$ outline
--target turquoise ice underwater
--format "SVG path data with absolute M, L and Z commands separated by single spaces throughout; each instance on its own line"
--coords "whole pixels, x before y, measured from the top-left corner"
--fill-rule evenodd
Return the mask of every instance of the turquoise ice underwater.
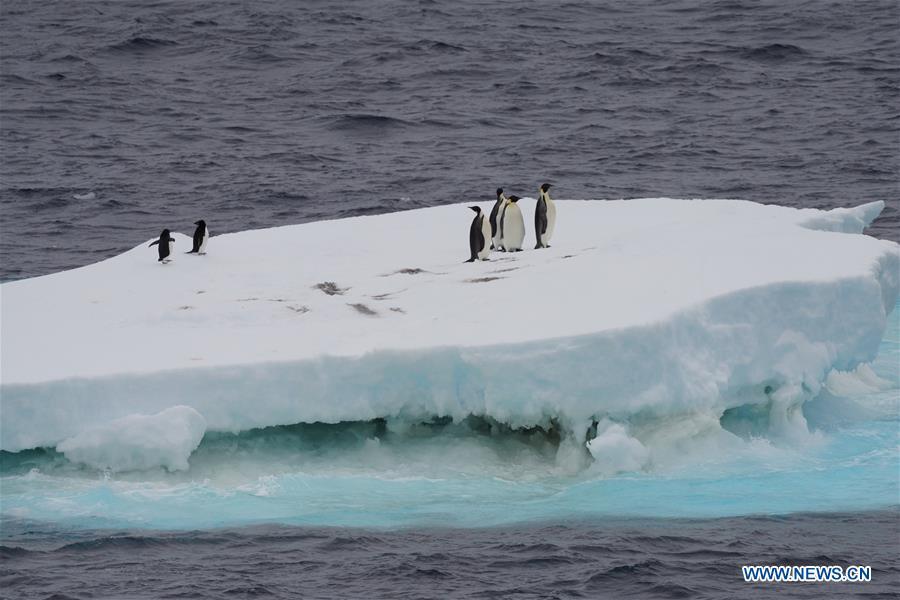
M 804 439 L 776 440 L 752 436 L 701 436 L 681 445 L 682 455 L 668 464 L 642 472 L 608 475 L 597 472 L 574 456 L 567 463 L 546 437 L 512 432 L 487 434 L 483 423 L 422 425 L 401 435 L 374 436 L 378 424 L 306 425 L 267 428 L 238 434 L 209 434 L 191 457 L 190 471 L 172 473 L 162 470 L 113 474 L 75 465 L 51 450 L 3 452 L 0 491 L 3 520 L 37 520 L 74 528 L 115 527 L 159 529 L 195 529 L 269 522 L 303 525 L 394 527 L 430 525 L 467 527 L 609 516 L 704 517 L 875 509 L 900 504 L 900 303 L 888 317 L 888 325 L 872 370 L 891 385 L 887 390 L 836 394 L 826 391 L 803 407 L 811 434 Z

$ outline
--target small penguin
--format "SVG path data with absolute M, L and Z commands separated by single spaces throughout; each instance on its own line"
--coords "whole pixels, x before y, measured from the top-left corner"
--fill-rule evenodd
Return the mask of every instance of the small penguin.
M 519 197 L 511 194 L 503 211 L 503 215 L 500 225 L 501 245 L 505 251 L 512 252 L 521 251 L 525 235 L 525 231 L 524 220 L 521 211 L 517 205 Z
M 164 229 L 161 233 L 159 239 L 151 243 L 148 248 L 158 244 L 158 262 L 161 262 L 166 265 L 171 259 L 169 258 L 173 251 L 174 239 L 170 236 L 170 232 L 168 229 Z
M 472 206 L 469 208 L 477 213 L 471 224 L 469 237 L 471 258 L 465 262 L 473 262 L 477 259 L 483 260 L 487 260 L 490 250 L 488 243 L 491 233 L 490 225 L 480 207 L 476 206 Z
M 540 188 L 537 202 L 535 210 L 535 228 L 536 242 L 535 249 L 549 247 L 549 241 L 553 234 L 555 228 L 556 214 L 556 209 L 555 204 L 549 195 L 548 191 L 551 185 L 545 182 Z
M 491 229 L 491 237 L 492 241 L 491 245 L 491 249 L 499 249 L 499 221 L 498 217 L 502 218 L 501 210 L 507 201 L 502 188 L 497 188 L 496 193 L 497 199 L 491 211 L 489 220 Z
M 205 251 L 209 237 L 209 232 L 205 222 L 202 219 L 193 223 L 197 226 L 193 235 L 193 245 L 192 250 L 187 253 L 190 254 L 195 253 L 201 255 L 205 255 Z

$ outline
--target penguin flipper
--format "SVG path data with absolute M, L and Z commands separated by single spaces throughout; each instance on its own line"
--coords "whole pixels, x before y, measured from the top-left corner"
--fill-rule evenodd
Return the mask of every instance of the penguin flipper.
M 155 240 L 157 241 L 154 241 L 147 247 L 151 247 L 155 245 L 159 244 L 159 240 Z

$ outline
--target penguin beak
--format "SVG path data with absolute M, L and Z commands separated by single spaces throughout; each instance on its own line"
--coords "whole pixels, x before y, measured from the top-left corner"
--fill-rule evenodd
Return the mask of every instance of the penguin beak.
M 477 213 L 480 210 L 479 207 L 468 207 L 472 210 Z

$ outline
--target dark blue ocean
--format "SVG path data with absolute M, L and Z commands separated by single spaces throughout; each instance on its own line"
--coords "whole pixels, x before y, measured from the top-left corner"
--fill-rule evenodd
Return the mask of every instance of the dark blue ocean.
M 0 140 L 0 206 L 3 218 L 0 281 L 38 275 L 95 262 L 130 248 L 168 226 L 181 229 L 204 217 L 214 233 L 466 201 L 491 200 L 498 185 L 520 195 L 533 194 L 542 180 L 553 181 L 557 198 L 602 199 L 656 196 L 744 199 L 805 207 L 833 207 L 886 199 L 890 205 L 870 233 L 900 240 L 898 165 L 900 161 L 900 46 L 897 1 L 722 1 L 530 2 L 490 0 L 478 3 L 350 1 L 46 1 L 5 0 L 0 7 Z
M 867 234 L 900 241 L 900 5 L 895 1 L 771 1 L 485 2 L 270 0 L 245 1 L 5 0 L 0 4 L 0 282 L 43 275 L 113 257 L 168 228 L 185 231 L 203 217 L 213 234 L 468 201 L 491 201 L 496 187 L 532 197 L 541 181 L 553 182 L 556 198 L 597 200 L 645 197 L 735 198 L 800 207 L 831 208 L 884 199 L 888 206 Z M 613 499 L 599 517 L 548 484 L 505 477 L 517 469 L 498 459 L 482 478 L 466 471 L 443 513 L 407 516 L 375 476 L 361 487 L 356 504 L 328 505 L 327 489 L 342 495 L 346 482 L 285 477 L 274 482 L 316 506 L 273 510 L 266 482 L 217 497 L 201 482 L 167 480 L 165 502 L 154 496 L 160 488 L 133 475 L 104 488 L 104 473 L 85 473 L 50 449 L 0 454 L 0 598 L 654 598 L 897 597 L 900 581 L 900 473 L 897 469 L 897 389 L 880 398 L 887 409 L 848 425 L 813 407 L 808 417 L 832 443 L 822 455 L 769 476 L 768 458 L 715 481 L 716 491 L 737 476 L 733 498 L 710 493 L 703 469 L 675 482 L 611 481 L 598 486 Z M 213 478 L 223 462 L 253 457 L 254 469 L 298 438 L 320 440 L 292 452 L 322 473 L 355 460 L 345 446 L 366 423 L 335 429 L 205 439 L 192 461 Z M 875 569 L 869 584 L 744 584 L 741 564 L 864 564 Z M 508 458 L 518 439 L 471 442 L 478 431 L 452 432 L 452 443 Z M 900 343 L 896 315 L 878 374 L 896 380 Z M 470 485 L 495 504 L 472 507 L 463 523 L 441 521 L 467 501 Z M 427 483 L 410 483 L 408 497 L 428 496 Z M 228 518 L 238 503 L 254 524 Z M 46 518 L 15 518 L 24 504 Z M 537 465 L 544 450 L 527 446 Z M 301 491 L 321 483 L 318 495 Z

